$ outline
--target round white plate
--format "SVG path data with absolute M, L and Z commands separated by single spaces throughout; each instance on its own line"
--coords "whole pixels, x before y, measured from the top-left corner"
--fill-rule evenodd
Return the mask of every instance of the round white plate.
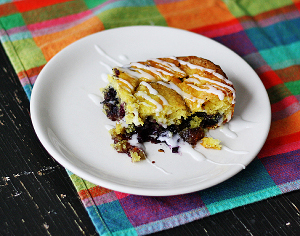
M 31 100 L 31 115 L 34 128 L 41 142 L 49 153 L 62 165 L 75 174 L 91 182 L 110 189 L 127 193 L 152 196 L 161 196 L 182 194 L 204 189 L 225 181 L 240 171 L 251 162 L 261 149 L 266 139 L 270 126 L 271 113 L 269 100 L 265 89 L 258 76 L 248 64 L 236 54 L 224 46 L 206 37 L 186 31 L 167 27 L 145 26 L 134 26 L 108 30 L 91 35 L 80 40 L 67 47 L 50 60 L 40 73 L 34 87 Z M 229 78 L 233 82 L 237 92 L 236 105 L 234 119 L 223 127 L 208 133 L 214 137 L 220 139 L 224 147 L 221 151 L 204 149 L 201 145 L 196 149 L 206 157 L 203 161 L 197 161 L 188 153 L 173 154 L 165 144 L 146 144 L 146 150 L 149 160 L 136 163 L 132 163 L 130 158 L 125 154 L 119 154 L 110 146 L 112 141 L 105 125 L 112 124 L 102 112 L 102 107 L 97 105 L 90 99 L 89 94 L 100 96 L 100 88 L 107 86 L 103 75 L 109 73 L 109 69 L 117 65 L 116 61 L 122 64 L 161 57 L 192 55 L 206 58 L 221 66 Z M 95 48 L 96 44 L 105 53 L 100 53 Z M 157 152 L 162 148 L 165 152 Z

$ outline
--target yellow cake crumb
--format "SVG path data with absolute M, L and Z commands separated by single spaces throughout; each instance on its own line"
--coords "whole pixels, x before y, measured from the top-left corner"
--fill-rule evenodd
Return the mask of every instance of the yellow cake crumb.
M 115 130 L 116 128 L 116 133 L 119 134 L 124 133 L 125 128 L 119 123 L 118 124 L 117 122 L 116 126 Z
M 195 118 L 194 116 L 190 122 L 190 127 L 192 128 L 196 128 L 200 126 L 203 119 L 204 118 L 200 117 L 195 116 Z
M 131 158 L 132 162 L 136 162 L 140 161 L 142 157 L 139 155 L 139 153 L 132 151 L 130 151 L 130 155 L 132 159 Z
M 201 144 L 203 147 L 212 149 L 221 150 L 222 146 L 221 144 L 220 146 L 220 140 L 212 138 L 213 137 L 205 137 L 200 141 L 202 141 Z

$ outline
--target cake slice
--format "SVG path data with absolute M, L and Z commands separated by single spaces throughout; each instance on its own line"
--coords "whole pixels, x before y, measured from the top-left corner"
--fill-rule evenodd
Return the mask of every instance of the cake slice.
M 171 148 L 173 153 L 178 153 L 180 146 L 180 141 L 184 141 L 194 146 L 204 137 L 207 129 L 213 129 L 229 121 L 233 117 L 235 102 L 235 91 L 234 87 L 220 67 L 209 60 L 194 56 L 172 57 L 153 59 L 141 62 L 131 63 L 122 67 L 116 67 L 108 77 L 109 85 L 102 90 L 104 95 L 103 110 L 109 119 L 116 122 L 116 127 L 109 131 L 114 142 L 113 146 L 118 152 L 127 154 L 131 157 L 133 162 L 146 158 L 146 153 L 143 147 L 143 142 L 165 143 Z M 219 144 L 217 149 L 221 149 Z

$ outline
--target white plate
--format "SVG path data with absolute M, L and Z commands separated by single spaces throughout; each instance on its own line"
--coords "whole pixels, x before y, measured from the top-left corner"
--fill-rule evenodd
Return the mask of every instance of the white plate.
M 61 51 L 45 66 L 39 75 L 34 87 L 31 100 L 31 117 L 36 132 L 41 142 L 49 153 L 62 165 L 70 171 L 91 182 L 116 191 L 134 194 L 154 196 L 160 196 L 182 194 L 204 189 L 225 181 L 240 171 L 251 162 L 260 150 L 266 139 L 269 130 L 271 114 L 269 100 L 265 89 L 259 78 L 250 66 L 236 54 L 224 46 L 212 40 L 197 34 L 173 28 L 150 26 L 135 26 L 112 29 L 94 34 L 79 40 Z M 186 56 L 193 55 L 206 58 L 221 66 L 235 86 L 237 93 L 235 115 L 235 119 L 221 129 L 210 132 L 212 136 L 221 140 L 223 145 L 238 152 L 231 152 L 224 148 L 220 151 L 206 149 L 199 147 L 198 149 L 207 159 L 224 165 L 215 164 L 207 160 L 198 161 L 188 154 L 172 154 L 167 146 L 160 144 L 150 144 L 145 146 L 150 162 L 142 161 L 134 164 L 126 154 L 120 154 L 113 150 L 110 145 L 112 141 L 105 125 L 111 123 L 103 113 L 101 106 L 96 106 L 89 97 L 90 94 L 100 95 L 100 88 L 106 85 L 101 76 L 108 73 L 107 64 L 111 67 L 117 65 L 111 59 L 95 50 L 95 45 L 99 46 L 106 54 L 123 64 L 152 58 L 174 56 Z M 165 154 L 157 151 L 161 148 L 165 149 Z M 229 135 L 235 133 L 236 137 Z M 151 164 L 152 159 L 156 164 Z

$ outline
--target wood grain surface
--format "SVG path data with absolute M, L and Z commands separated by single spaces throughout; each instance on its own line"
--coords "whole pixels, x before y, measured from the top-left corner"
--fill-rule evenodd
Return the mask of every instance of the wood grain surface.
M 33 129 L 30 118 L 29 102 L 17 77 L 1 45 L 0 50 L 0 194 L 1 198 L 0 209 L 0 235 L 98 235 L 75 190 L 64 168 L 57 163 L 47 152 L 40 143 Z M 227 211 L 175 228 L 153 234 L 154 235 L 242 235 L 300 235 L 300 190 Z

